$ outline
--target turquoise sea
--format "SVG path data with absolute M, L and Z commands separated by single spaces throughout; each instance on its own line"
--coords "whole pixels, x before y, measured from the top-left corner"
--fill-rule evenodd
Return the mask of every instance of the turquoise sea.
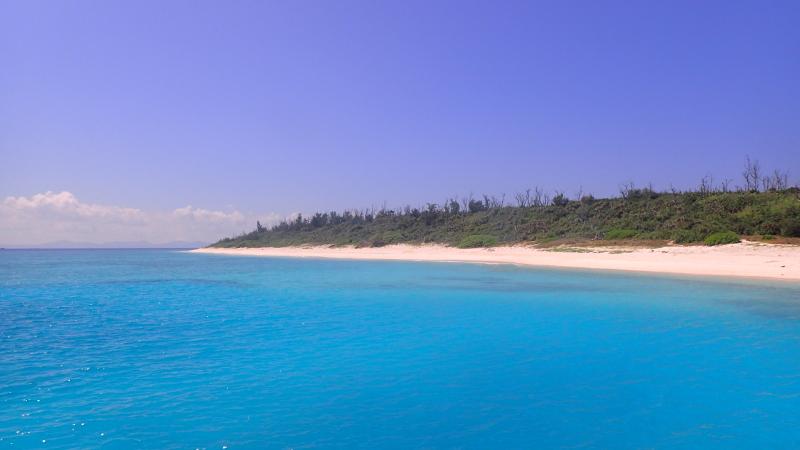
M 771 282 L 733 281 L 480 265 L 230 257 L 161 250 L 88 250 L 20 251 L 0 251 L 0 448 L 165 448 L 169 449 L 314 448 L 601 448 L 800 448 L 800 285 Z

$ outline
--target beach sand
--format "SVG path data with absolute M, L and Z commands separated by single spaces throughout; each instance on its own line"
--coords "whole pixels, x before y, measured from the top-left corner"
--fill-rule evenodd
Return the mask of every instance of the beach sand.
M 387 260 L 515 264 L 529 266 L 626 271 L 687 275 L 754 278 L 793 281 L 800 281 L 800 246 L 743 242 L 736 244 L 712 247 L 671 245 L 657 248 L 595 247 L 559 247 L 544 249 L 521 245 L 472 249 L 461 249 L 439 245 L 393 245 L 375 248 L 334 247 L 324 246 L 245 248 L 202 248 L 191 251 L 198 253 L 251 256 L 325 258 L 369 260 Z

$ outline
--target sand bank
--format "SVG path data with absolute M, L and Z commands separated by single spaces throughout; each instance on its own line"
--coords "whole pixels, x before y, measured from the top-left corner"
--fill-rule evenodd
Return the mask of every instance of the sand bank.
M 191 252 L 217 254 L 251 256 L 326 258 L 372 260 L 387 260 L 492 263 L 583 269 L 595 269 L 706 276 L 741 277 L 794 281 L 800 281 L 800 246 L 744 242 L 737 244 L 713 247 L 699 246 L 667 246 L 653 249 L 614 247 L 558 247 L 550 249 L 541 249 L 528 246 L 513 246 L 473 249 L 461 249 L 439 245 L 394 245 L 376 248 L 312 246 L 273 248 L 200 248 Z

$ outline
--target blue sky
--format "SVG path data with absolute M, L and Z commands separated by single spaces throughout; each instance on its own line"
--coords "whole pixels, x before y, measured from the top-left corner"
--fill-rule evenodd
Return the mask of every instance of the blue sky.
M 243 212 L 245 219 L 319 210 L 440 201 L 453 194 L 511 193 L 535 185 L 573 193 L 580 189 L 600 195 L 614 194 L 621 182 L 692 187 L 706 174 L 737 180 L 746 154 L 761 161 L 763 167 L 787 169 L 795 183 L 800 176 L 800 2 L 321 2 L 177 2 L 52 2 L 0 1 L 0 198 L 31 199 L 35 194 L 69 192 L 81 205 L 126 208 L 161 214 L 191 205 L 209 212 Z

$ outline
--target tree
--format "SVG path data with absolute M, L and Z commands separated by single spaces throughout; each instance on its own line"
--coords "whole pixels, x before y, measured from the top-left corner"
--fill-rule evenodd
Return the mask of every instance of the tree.
M 621 185 L 619 189 L 620 195 L 623 199 L 628 199 L 635 195 L 636 187 L 635 189 L 635 185 L 632 181 Z
M 772 176 L 767 176 L 763 177 L 762 182 L 763 188 L 765 191 L 774 190 L 784 190 L 788 188 L 788 172 L 780 172 L 779 170 L 775 170 Z
M 555 196 L 554 196 L 552 200 L 552 204 L 555 206 L 559 206 L 560 207 L 565 206 L 569 203 L 569 199 L 561 192 L 557 192 Z
M 708 174 L 702 178 L 698 189 L 701 195 L 707 195 L 714 192 L 713 180 L 713 176 L 710 174 Z
M 746 155 L 746 161 L 745 168 L 743 172 L 743 176 L 745 180 L 745 189 L 748 191 L 754 192 L 759 190 L 759 188 L 761 177 L 761 171 L 759 163 L 757 160 L 753 161 Z
M 486 209 L 486 205 L 480 200 L 470 200 L 468 204 L 468 209 L 470 213 L 473 213 L 481 211 Z
M 455 215 L 459 214 L 460 210 L 460 204 L 455 199 L 451 199 L 449 203 L 450 212 Z
M 531 189 L 528 189 L 524 192 L 515 194 L 515 198 L 517 203 L 517 206 L 521 208 L 526 208 L 531 206 L 531 194 L 530 196 Z

